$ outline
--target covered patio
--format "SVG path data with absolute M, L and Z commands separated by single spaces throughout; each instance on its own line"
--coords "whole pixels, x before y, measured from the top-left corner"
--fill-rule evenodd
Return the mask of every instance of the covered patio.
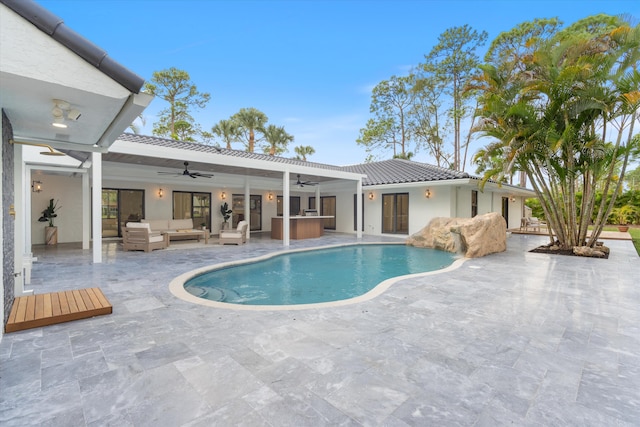
M 113 314 L 5 335 L 0 345 L 0 423 L 7 426 L 40 425 L 193 425 L 635 425 L 640 423 L 640 404 L 637 391 L 640 380 L 640 292 L 637 287 L 640 265 L 631 241 L 609 241 L 613 253 L 608 260 L 529 254 L 528 250 L 546 241 L 542 236 L 510 235 L 506 252 L 468 261 L 452 272 L 402 280 L 378 297 L 364 303 L 320 310 L 243 312 L 207 308 L 176 299 L 167 288 L 172 278 L 186 270 L 285 249 L 280 242 L 254 238 L 245 245 L 151 252 L 122 252 L 115 242 L 102 244 L 103 264 L 93 264 L 91 250 L 58 248 L 38 252 L 32 280 L 35 293 L 99 285 L 113 305 Z M 292 248 L 356 242 L 354 235 L 331 233 L 322 238 L 291 242 Z M 366 235 L 364 241 L 380 240 Z

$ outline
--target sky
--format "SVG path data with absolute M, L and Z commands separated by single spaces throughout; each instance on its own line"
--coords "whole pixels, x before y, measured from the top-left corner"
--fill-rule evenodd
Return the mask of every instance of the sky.
M 110 57 L 147 80 L 157 71 L 174 67 L 188 72 L 199 91 L 211 93 L 211 100 L 205 109 L 193 111 L 192 115 L 204 131 L 243 108 L 254 107 L 268 115 L 268 123 L 283 127 L 295 138 L 284 157 L 294 157 L 294 146 L 311 145 L 316 151 L 307 160 L 335 165 L 361 164 L 369 154 L 355 142 L 370 117 L 371 91 L 374 86 L 394 75 L 401 76 L 422 62 L 444 31 L 467 24 L 476 30 L 488 32 L 488 44 L 501 33 L 523 22 L 539 18 L 557 17 L 567 25 L 585 17 L 599 13 L 630 15 L 637 23 L 640 18 L 640 0 L 536 0 L 287 0 L 281 1 L 171 0 L 35 0 L 61 18 L 68 26 L 106 51 Z M 150 136 L 158 113 L 168 104 L 155 98 L 143 114 L 146 121 L 140 133 Z M 435 164 L 426 151 L 418 151 L 412 160 Z M 470 155 L 489 141 L 478 140 L 471 144 Z M 240 143 L 233 148 L 243 149 Z

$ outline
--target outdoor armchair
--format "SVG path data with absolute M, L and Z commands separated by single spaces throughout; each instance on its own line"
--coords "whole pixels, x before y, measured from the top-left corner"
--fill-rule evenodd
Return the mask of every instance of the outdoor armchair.
M 146 252 L 156 249 L 163 249 L 168 247 L 168 234 L 155 233 L 151 232 L 150 227 L 148 223 L 144 223 L 128 222 L 122 231 L 123 237 L 123 251 L 136 250 L 142 250 Z
M 230 244 L 234 244 L 238 245 L 246 243 L 246 235 L 248 227 L 248 221 L 240 221 L 237 226 L 237 230 L 221 230 L 220 233 L 219 245 Z

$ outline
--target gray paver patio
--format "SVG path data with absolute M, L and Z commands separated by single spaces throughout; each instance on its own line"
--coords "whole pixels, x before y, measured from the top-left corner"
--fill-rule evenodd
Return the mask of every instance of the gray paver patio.
M 632 426 L 640 423 L 640 259 L 629 241 L 606 241 L 613 251 L 609 261 L 527 253 L 546 239 L 539 236 L 511 235 L 507 252 L 469 261 L 453 272 L 402 280 L 373 300 L 348 306 L 298 311 L 235 311 L 198 306 L 175 298 L 168 290 L 169 281 L 185 271 L 215 263 L 282 250 L 281 243 L 258 238 L 243 246 L 219 246 L 214 243 L 196 248 L 122 253 L 115 242 L 103 245 L 104 264 L 92 265 L 90 250 L 41 248 L 33 271 L 32 288 L 39 293 L 99 285 L 114 307 L 114 314 L 5 335 L 0 345 L 0 423 L 4 426 L 52 425 L 67 426 L 181 426 L 239 425 L 256 426 L 384 425 L 388 426 L 461 425 L 555 425 Z M 328 234 L 324 238 L 292 242 L 292 248 L 355 241 L 354 236 Z

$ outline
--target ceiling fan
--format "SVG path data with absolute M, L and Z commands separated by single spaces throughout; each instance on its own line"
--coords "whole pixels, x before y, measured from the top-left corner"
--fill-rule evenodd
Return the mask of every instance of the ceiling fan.
M 298 174 L 297 177 L 297 181 L 295 185 L 299 186 L 300 187 L 304 187 L 305 185 L 312 186 L 318 185 L 318 182 L 306 181 L 301 181 L 300 176 L 300 174 Z
M 200 177 L 205 178 L 210 178 L 214 176 L 213 174 L 204 173 L 196 172 L 191 172 L 187 169 L 189 164 L 186 160 L 183 165 L 185 166 L 184 171 L 180 172 L 163 172 L 161 171 L 157 173 L 160 174 L 165 175 L 184 176 L 188 176 L 195 179 L 196 178 Z

